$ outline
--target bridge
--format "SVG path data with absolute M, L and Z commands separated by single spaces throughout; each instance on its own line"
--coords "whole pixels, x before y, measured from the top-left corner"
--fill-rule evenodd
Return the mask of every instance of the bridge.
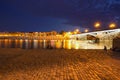
M 73 44 L 76 40 L 77 45 L 78 45 L 86 49 L 103 49 L 104 45 L 105 46 L 109 49 L 112 48 L 113 43 L 113 39 L 116 37 L 120 37 L 120 29 L 119 28 L 117 29 L 107 30 L 97 31 L 85 33 L 71 35 L 70 38 L 70 40 L 74 41 Z

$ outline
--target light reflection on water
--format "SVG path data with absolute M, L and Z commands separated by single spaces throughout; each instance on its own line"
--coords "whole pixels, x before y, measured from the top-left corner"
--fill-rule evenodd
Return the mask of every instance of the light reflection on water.
M 44 40 L 35 40 L 23 39 L 25 40 L 21 39 L 0 39 L 0 48 L 16 48 L 31 49 L 41 49 L 39 48 L 47 49 L 47 48 L 51 49 L 55 48 L 56 49 L 62 49 L 60 48 L 67 49 L 103 49 L 105 45 L 106 46 L 108 47 L 106 48 L 111 48 L 112 46 L 112 41 L 108 40 L 104 41 L 106 40 L 99 42 L 101 43 L 90 43 L 90 41 L 85 40 L 81 41 L 83 40 L 48 40 L 50 41 Z

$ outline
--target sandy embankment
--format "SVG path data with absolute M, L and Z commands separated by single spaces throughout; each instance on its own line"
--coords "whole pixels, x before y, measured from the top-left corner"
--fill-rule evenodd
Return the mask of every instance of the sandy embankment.
M 96 80 L 119 80 L 120 78 L 120 58 L 116 58 L 115 56 L 110 56 L 115 53 L 110 51 L 96 50 L 74 50 L 56 49 L 36 49 L 32 50 L 28 49 L 0 49 L 0 80 L 41 80 Z

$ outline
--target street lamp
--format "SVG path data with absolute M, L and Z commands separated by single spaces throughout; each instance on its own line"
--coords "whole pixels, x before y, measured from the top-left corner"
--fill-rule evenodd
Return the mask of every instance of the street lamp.
M 79 29 L 75 29 L 73 33 L 76 34 L 80 33 Z
M 79 29 L 74 30 L 77 32 L 79 32 Z
M 90 31 L 87 29 L 85 29 L 84 32 L 86 32 L 86 33 Z
M 94 25 L 95 29 L 98 30 L 101 26 L 100 22 L 96 22 Z
M 71 33 L 73 32 L 68 32 L 69 35 L 73 34 Z
M 110 29 L 112 29 L 116 28 L 116 24 L 115 23 L 111 23 L 109 26 Z

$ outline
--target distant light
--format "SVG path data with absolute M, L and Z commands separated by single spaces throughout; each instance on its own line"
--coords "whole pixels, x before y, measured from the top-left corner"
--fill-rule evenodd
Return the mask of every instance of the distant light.
M 109 26 L 110 29 L 112 29 L 116 28 L 116 24 L 115 23 L 111 23 Z
M 84 32 L 86 32 L 86 33 L 90 31 L 87 29 L 85 29 Z
M 94 25 L 95 28 L 99 28 L 101 26 L 100 22 L 96 22 Z
M 77 32 L 74 32 L 74 34 L 77 34 Z
M 77 32 L 79 32 L 79 29 L 74 30 Z
M 73 34 L 71 33 L 73 32 L 68 32 L 69 35 Z
M 80 33 L 79 29 L 75 29 L 73 32 L 73 34 L 77 34 Z

